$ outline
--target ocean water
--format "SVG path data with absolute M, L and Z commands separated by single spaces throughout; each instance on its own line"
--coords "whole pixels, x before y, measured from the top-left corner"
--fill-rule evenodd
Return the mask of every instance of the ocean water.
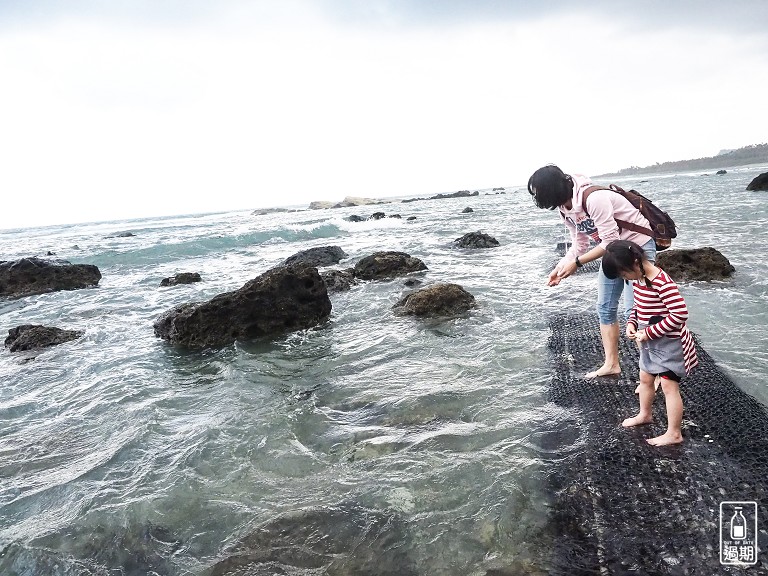
M 571 427 L 572 416 L 546 399 L 552 369 L 547 350 L 548 318 L 559 311 L 592 311 L 595 297 L 594 275 L 579 274 L 550 289 L 545 281 L 565 232 L 555 213 L 536 209 L 522 185 L 499 194 L 483 189 L 478 197 L 253 216 L 251 211 L 0 231 L 0 261 L 55 252 L 56 258 L 97 265 L 103 276 L 99 287 L 0 301 L 1 330 L 29 322 L 85 331 L 84 338 L 33 354 L 0 351 L 0 574 L 201 574 L 227 555 L 227 550 L 263 524 L 292 511 L 336 507 L 386 512 L 402 520 L 408 533 L 397 546 L 418 575 L 482 575 L 502 567 L 511 573 L 545 574 L 554 539 L 547 515 L 553 495 L 547 481 L 553 467 L 564 466 L 585 440 Z M 364 283 L 332 296 L 333 313 L 325 326 L 266 341 L 242 342 L 217 350 L 186 352 L 155 338 L 151 323 L 168 308 L 235 289 L 301 249 L 337 244 L 350 256 L 337 266 L 346 267 L 376 250 L 400 250 L 422 259 L 429 270 L 417 276 L 425 282 L 455 282 L 476 296 L 477 309 L 459 318 L 423 320 L 393 316 L 391 306 L 408 291 L 402 279 Z M 689 326 L 722 369 L 744 390 L 768 405 L 768 269 L 764 243 L 768 221 L 767 193 L 744 191 L 750 180 L 768 166 L 737 167 L 720 176 L 697 173 L 614 179 L 644 192 L 673 215 L 680 228 L 676 248 L 711 246 L 721 251 L 738 270 L 730 281 L 681 285 L 691 313 Z M 502 246 L 484 250 L 455 250 L 451 241 L 476 229 L 494 236 Z M 200 272 L 201 283 L 161 288 L 159 280 L 179 272 Z M 344 217 L 380 211 L 403 217 L 352 223 Z

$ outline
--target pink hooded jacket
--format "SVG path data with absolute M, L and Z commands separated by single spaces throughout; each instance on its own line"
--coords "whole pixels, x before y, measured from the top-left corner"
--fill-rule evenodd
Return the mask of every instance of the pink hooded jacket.
M 641 246 L 650 240 L 651 236 L 625 229 L 620 230 L 614 218 L 624 220 L 650 229 L 649 221 L 625 198 L 619 194 L 609 190 L 596 190 L 589 195 L 586 212 L 582 205 L 583 190 L 593 185 L 591 179 L 582 175 L 571 175 L 574 183 L 574 191 L 571 210 L 567 209 L 563 206 L 559 207 L 561 216 L 570 233 L 572 245 L 562 260 L 558 263 L 558 267 L 568 261 L 573 261 L 576 256 L 584 254 L 590 249 L 589 240 L 595 241 L 603 250 L 612 241 L 619 239 L 632 241 Z

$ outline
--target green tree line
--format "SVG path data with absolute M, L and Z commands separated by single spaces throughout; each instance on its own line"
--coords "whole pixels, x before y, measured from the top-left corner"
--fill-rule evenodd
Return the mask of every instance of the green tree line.
M 713 156 L 688 160 L 670 161 L 644 167 L 634 166 L 622 169 L 617 172 L 595 176 L 595 178 L 600 177 L 622 176 L 638 174 L 663 173 L 682 171 L 722 169 L 728 167 L 748 165 L 749 164 L 768 163 L 768 143 L 761 143 L 747 146 Z

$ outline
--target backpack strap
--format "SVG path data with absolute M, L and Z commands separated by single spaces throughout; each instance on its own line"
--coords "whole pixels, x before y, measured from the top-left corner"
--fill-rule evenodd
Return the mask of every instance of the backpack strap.
M 620 229 L 626 229 L 655 238 L 656 236 L 653 230 L 621 219 L 614 218 Z M 593 192 L 599 190 L 609 190 L 620 194 L 624 191 L 616 186 L 606 187 L 594 185 L 586 188 L 583 193 L 582 198 L 582 207 L 587 216 L 591 218 L 587 210 L 586 202 L 589 195 Z

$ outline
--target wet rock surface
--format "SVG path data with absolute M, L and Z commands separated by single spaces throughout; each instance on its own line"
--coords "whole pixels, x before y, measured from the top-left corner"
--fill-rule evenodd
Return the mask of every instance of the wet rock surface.
M 747 190 L 751 191 L 768 190 L 768 172 L 759 175 L 753 179 L 747 187 Z
M 348 256 L 339 246 L 323 246 L 321 247 L 316 247 L 301 251 L 287 258 L 282 264 L 286 266 L 290 266 L 298 264 L 319 267 L 336 264 L 340 261 Z
M 407 554 L 409 537 L 405 523 L 395 513 L 367 509 L 356 505 L 341 505 L 337 507 L 317 507 L 287 512 L 261 525 L 231 550 L 229 556 L 212 567 L 206 576 L 232 576 L 236 575 L 271 576 L 275 574 L 290 574 L 297 575 L 322 574 L 330 576 L 416 576 L 414 564 Z
M 40 325 L 25 324 L 9 330 L 8 335 L 4 342 L 5 347 L 9 348 L 10 352 L 33 350 L 53 346 L 77 339 L 84 335 L 85 331 L 68 330 Z
M 168 286 L 174 286 L 180 284 L 188 284 L 202 281 L 201 275 L 198 273 L 179 273 L 172 277 L 164 278 L 159 285 L 163 287 Z
M 221 294 L 206 302 L 182 304 L 164 313 L 154 324 L 155 335 L 174 344 L 196 349 L 223 346 L 238 340 L 246 340 L 268 336 L 276 336 L 315 326 L 328 318 L 332 309 L 326 286 L 316 268 L 298 265 L 274 268 L 247 283 L 238 290 Z
M 714 248 L 710 247 L 692 249 L 669 249 L 657 253 L 656 264 L 665 271 L 677 282 L 723 280 L 728 278 L 735 272 L 735 268 L 731 265 L 727 258 Z
M 353 285 L 357 284 L 357 281 L 354 276 L 354 269 L 350 268 L 342 270 L 327 270 L 322 272 L 321 275 L 325 283 L 329 293 L 341 292 L 343 291 L 350 290 Z
M 457 284 L 445 283 L 426 287 L 407 295 L 393 306 L 395 313 L 403 315 L 411 315 L 425 317 L 454 316 L 469 311 L 475 304 L 474 296 Z
M 14 261 L 0 261 L 0 297 L 15 298 L 63 290 L 71 290 L 84 288 L 97 285 L 102 276 L 98 268 L 94 265 L 82 264 L 72 264 L 63 260 L 50 261 L 38 258 L 26 258 Z
M 391 278 L 404 275 L 418 271 L 427 270 L 427 266 L 420 259 L 413 257 L 406 253 L 394 251 L 384 251 L 374 253 L 359 260 L 354 267 L 354 271 L 355 277 L 364 280 L 370 280 Z
M 480 231 L 468 233 L 453 241 L 457 247 L 464 248 L 476 249 L 483 248 L 491 248 L 500 246 L 500 243 L 493 237 Z

